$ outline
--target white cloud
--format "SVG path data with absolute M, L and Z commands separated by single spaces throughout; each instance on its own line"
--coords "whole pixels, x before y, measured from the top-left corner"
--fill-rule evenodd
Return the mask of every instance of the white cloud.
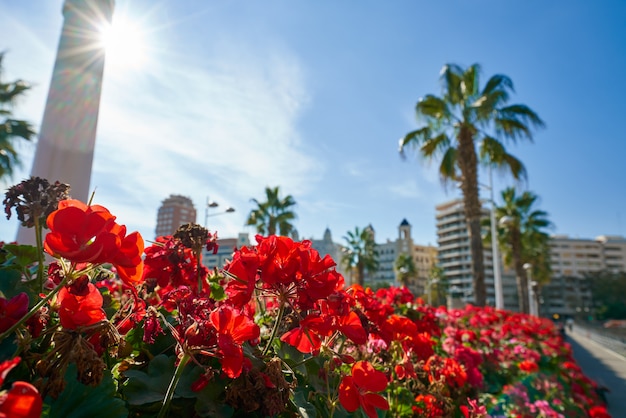
M 121 221 L 151 233 L 160 201 L 172 193 L 190 196 L 198 208 L 198 222 L 204 218 L 204 200 L 207 194 L 226 205 L 237 205 L 237 216 L 228 215 L 220 220 L 233 233 L 242 229 L 244 213 L 250 208 L 250 197 L 263 198 L 264 187 L 279 185 L 285 194 L 304 193 L 321 177 L 324 166 L 302 140 L 296 128 L 297 121 L 308 101 L 304 78 L 298 60 L 287 52 L 274 50 L 233 53 L 238 47 L 230 44 L 228 49 L 222 49 L 199 66 L 193 67 L 190 63 L 161 60 L 163 66 L 149 75 L 127 80 L 105 74 L 92 185 L 99 187 L 98 197 L 122 208 L 125 218 Z

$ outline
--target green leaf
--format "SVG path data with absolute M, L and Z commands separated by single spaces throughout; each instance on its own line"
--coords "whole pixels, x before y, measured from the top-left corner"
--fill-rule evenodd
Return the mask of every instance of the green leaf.
M 299 413 L 302 418 L 313 418 L 318 416 L 317 411 L 314 405 L 307 401 L 307 394 L 302 390 L 296 390 L 295 394 L 292 400 L 293 403 L 296 407 Z
M 116 386 L 109 371 L 105 371 L 103 380 L 97 387 L 87 386 L 77 381 L 77 373 L 75 364 L 71 364 L 68 368 L 65 377 L 67 383 L 66 387 L 56 400 L 47 397 L 45 409 L 49 408 L 49 418 L 81 418 L 85 417 L 96 418 L 124 418 L 128 417 L 128 411 L 124 401 L 116 397 Z
M 151 360 L 147 368 L 147 373 L 139 370 L 128 370 L 123 373 L 128 379 L 124 386 L 124 393 L 130 405 L 141 405 L 163 401 L 169 385 L 175 372 L 175 356 L 168 357 L 162 354 L 155 357 Z M 174 398 L 181 397 L 193 398 L 197 396 L 197 393 L 191 391 L 191 385 L 198 377 L 201 371 L 197 368 L 193 368 L 188 365 L 185 369 L 174 394 Z
M 210 284 L 211 294 L 211 298 L 212 298 L 217 301 L 220 301 L 226 298 L 226 295 L 223 287 L 218 283 L 211 281 Z
M 198 392 L 198 399 L 196 403 L 195 410 L 198 415 L 203 418 L 231 418 L 234 414 L 234 410 L 231 406 L 224 404 L 223 399 L 225 384 L 222 380 L 216 377 L 205 386 L 202 391 Z
M 164 400 L 166 392 L 175 370 L 174 363 L 174 358 L 169 358 L 164 355 L 160 355 L 153 358 L 150 362 L 147 369 L 147 373 L 137 370 L 128 370 L 123 373 L 128 379 L 124 386 L 124 392 L 130 405 L 141 405 Z
M 6 244 L 1 248 L 6 251 L 11 255 L 7 258 L 6 262 L 16 266 L 22 269 L 38 261 L 38 252 L 36 247 L 28 245 Z
M 35 299 L 33 291 L 30 289 L 21 281 L 22 275 L 19 270 L 12 269 L 0 268 L 0 294 L 7 299 L 11 298 L 22 292 L 27 293 L 32 304 Z

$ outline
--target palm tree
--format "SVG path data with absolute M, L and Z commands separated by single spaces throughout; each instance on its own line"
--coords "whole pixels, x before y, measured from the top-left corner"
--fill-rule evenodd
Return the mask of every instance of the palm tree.
M 404 253 L 400 253 L 396 259 L 394 263 L 394 269 L 398 278 L 398 282 L 403 286 L 408 288 L 410 283 L 410 279 L 417 277 L 417 270 L 415 264 L 414 258 L 409 254 Z
M 371 228 L 367 227 L 361 230 L 356 226 L 354 231 L 348 231 L 346 236 L 342 237 L 346 242 L 347 246 L 343 248 L 343 253 L 341 261 L 343 265 L 346 269 L 351 271 L 351 280 L 352 284 L 357 284 L 363 286 L 364 282 L 364 275 L 365 271 L 372 272 L 376 271 L 379 265 L 374 236 Z
M 479 85 L 480 66 L 476 63 L 465 70 L 458 65 L 448 64 L 441 70 L 442 96 L 428 95 L 420 99 L 416 105 L 416 116 L 424 122 L 424 126 L 405 135 L 400 141 L 400 152 L 403 156 L 405 148 L 412 147 L 423 157 L 428 160 L 440 158 L 439 172 L 443 183 L 457 182 L 462 192 L 471 250 L 475 300 L 476 305 L 482 306 L 486 305 L 486 292 L 484 280 L 483 247 L 481 235 L 481 203 L 479 197 L 478 169 L 479 156 L 484 160 L 489 156 L 489 164 L 510 171 L 515 179 L 523 178 L 525 174 L 524 166 L 518 159 L 506 152 L 503 140 L 515 142 L 519 139 L 533 140 L 530 127 L 541 127 L 545 123 L 527 106 L 518 104 L 508 105 L 509 92 L 513 91 L 513 82 L 504 75 L 493 75 L 481 91 Z
M 9 82 L 3 82 L 2 78 L 3 72 L 2 63 L 5 52 L 0 52 L 0 178 L 7 176 L 11 176 L 15 167 L 20 165 L 20 160 L 14 142 L 15 138 L 21 138 L 27 140 L 31 140 L 35 134 L 33 127 L 28 122 L 12 118 L 12 108 L 16 102 L 30 87 L 28 84 L 21 80 Z
M 259 234 L 275 235 L 277 232 L 281 235 L 286 236 L 297 233 L 291 221 L 296 220 L 296 214 L 291 209 L 296 203 L 293 197 L 289 195 L 281 199 L 279 196 L 279 186 L 273 188 L 265 187 L 266 201 L 261 203 L 256 199 L 250 199 L 255 203 L 256 208 L 250 211 L 246 224 L 255 226 Z
M 529 308 L 527 275 L 524 269 L 524 264 L 529 263 L 532 267 L 532 278 L 540 283 L 548 280 L 550 273 L 550 256 L 549 235 L 544 230 L 553 225 L 547 218 L 548 214 L 544 211 L 532 209 L 539 197 L 531 192 L 525 191 L 519 196 L 514 188 L 507 188 L 501 192 L 503 202 L 502 206 L 496 206 L 495 211 L 496 219 L 500 220 L 498 224 L 498 244 L 504 257 L 505 265 L 513 269 L 516 275 L 519 299 L 519 307 L 521 312 L 528 312 Z

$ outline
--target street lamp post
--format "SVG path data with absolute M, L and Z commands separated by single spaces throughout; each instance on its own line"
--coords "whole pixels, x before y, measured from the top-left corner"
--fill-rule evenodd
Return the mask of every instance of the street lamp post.
M 209 200 L 209 197 L 207 197 L 205 209 L 205 216 L 204 227 L 207 228 L 208 226 L 208 218 L 211 216 L 215 216 L 227 213 L 231 213 L 236 211 L 233 207 L 229 207 L 223 211 L 221 212 L 210 214 L 209 213 L 210 208 L 215 208 L 219 206 L 217 202 Z
M 435 284 L 435 285 L 438 284 L 439 280 L 437 279 L 432 279 L 427 281 L 427 291 L 428 305 L 431 306 L 432 306 L 432 285 Z
M 490 165 L 489 170 L 489 185 L 491 205 L 490 217 L 492 244 L 492 265 L 494 276 L 495 300 L 495 305 L 497 309 L 504 309 L 502 279 L 499 261 L 500 263 L 496 232 L 495 209 L 495 205 L 493 185 L 492 174 L 492 168 Z
M 526 272 L 527 276 L 527 288 L 529 304 L 529 314 L 536 316 L 538 316 L 537 307 L 536 301 L 534 295 L 534 286 L 538 283 L 532 280 L 532 266 L 530 263 L 526 263 L 522 266 Z

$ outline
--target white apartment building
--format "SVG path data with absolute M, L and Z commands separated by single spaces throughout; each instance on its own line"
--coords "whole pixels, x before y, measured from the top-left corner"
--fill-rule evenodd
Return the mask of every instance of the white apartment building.
M 328 227 L 324 232 L 323 238 L 320 240 L 311 239 L 312 247 L 317 250 L 322 258 L 328 255 L 335 261 L 336 265 L 336 271 L 343 275 L 347 284 L 349 279 L 341 262 L 342 250 L 342 245 L 333 242 L 331 231 Z
M 540 302 L 542 313 L 547 316 L 555 315 L 585 317 L 592 312 L 592 297 L 588 280 L 593 280 L 593 274 L 602 271 L 609 271 L 614 273 L 626 272 L 626 238 L 619 236 L 599 236 L 594 239 L 571 238 L 566 235 L 556 235 L 551 237 L 551 262 L 552 274 L 551 281 L 542 287 Z
M 449 292 L 453 298 L 458 298 L 462 304 L 474 302 L 474 289 L 471 260 L 471 252 L 467 224 L 465 218 L 463 199 L 457 199 L 436 206 L 436 220 L 438 251 L 438 264 L 442 268 L 449 285 Z M 488 305 L 495 305 L 495 295 L 492 252 L 491 245 L 484 245 L 485 282 Z M 488 209 L 483 208 L 484 217 L 489 217 Z M 507 299 L 505 299 L 505 307 L 507 307 Z
M 432 268 L 436 263 L 436 247 L 432 246 L 414 244 L 411 234 L 411 224 L 404 218 L 398 227 L 398 236 L 396 240 L 387 239 L 386 243 L 376 243 L 376 251 L 378 255 L 379 267 L 376 272 L 365 272 L 364 284 L 374 288 L 392 285 L 399 286 L 399 282 L 394 268 L 395 262 L 401 253 L 412 254 L 418 275 L 409 285 L 409 289 L 417 296 L 423 295 L 426 283 L 429 278 Z M 342 245 L 332 242 L 331 231 L 327 227 L 322 240 L 311 239 L 313 247 L 319 251 L 321 255 L 330 254 L 338 265 L 337 270 L 346 278 L 346 284 L 350 284 L 350 276 L 341 265 Z M 366 227 L 376 239 L 374 228 L 370 225 Z
M 225 266 L 226 262 L 232 259 L 232 255 L 235 250 L 244 246 L 250 246 L 250 242 L 248 233 L 239 233 L 237 238 L 218 238 L 217 242 L 218 246 L 218 249 L 216 253 L 208 252 L 204 248 L 202 262 L 208 269 L 221 268 Z

